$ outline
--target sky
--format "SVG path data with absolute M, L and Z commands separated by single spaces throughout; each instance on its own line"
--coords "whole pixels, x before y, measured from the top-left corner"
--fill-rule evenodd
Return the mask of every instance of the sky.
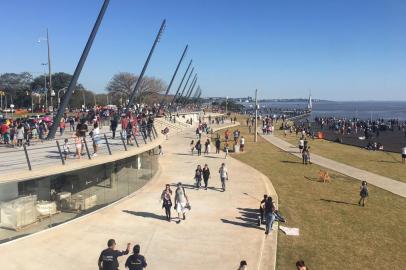
M 169 83 L 185 44 L 189 44 L 189 51 L 181 66 L 170 93 L 175 92 L 190 59 L 198 74 L 198 82 L 205 96 L 227 96 L 231 97 L 252 96 L 257 88 L 260 98 L 290 98 L 307 97 L 310 89 L 314 98 L 333 100 L 406 100 L 406 1 L 400 0 L 306 0 L 287 1 L 275 0 L 252 1 L 228 0 L 180 1 L 156 0 L 111 0 L 103 21 L 78 81 L 88 89 L 102 93 L 111 77 L 118 72 L 130 72 L 139 74 L 163 19 L 167 19 L 167 25 L 146 72 L 147 76 L 160 78 Z M 38 43 L 38 39 L 45 36 L 48 27 L 50 35 L 53 72 L 73 73 L 102 4 L 103 0 L 12 0 L 0 0 L 1 21 L 0 32 L 0 73 L 29 71 L 36 77 L 45 71 L 41 63 L 47 62 L 46 42 Z

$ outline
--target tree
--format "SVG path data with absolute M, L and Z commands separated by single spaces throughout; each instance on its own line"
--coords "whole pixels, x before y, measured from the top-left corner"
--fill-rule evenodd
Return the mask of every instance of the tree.
M 0 76 L 0 90 L 4 91 L 8 100 L 8 104 L 14 103 L 16 107 L 29 107 L 30 101 L 29 93 L 30 89 L 30 84 L 32 80 L 32 75 L 27 72 L 23 72 L 18 74 L 16 73 L 5 73 Z
M 129 97 L 134 89 L 136 83 L 139 77 L 131 73 L 126 72 L 122 72 L 114 75 L 106 87 L 106 90 L 116 98 L 120 98 L 123 105 Z M 165 83 L 160 79 L 148 77 L 144 77 L 139 87 L 138 92 L 135 97 L 134 103 L 143 103 L 158 102 L 159 94 L 165 91 L 166 87 Z

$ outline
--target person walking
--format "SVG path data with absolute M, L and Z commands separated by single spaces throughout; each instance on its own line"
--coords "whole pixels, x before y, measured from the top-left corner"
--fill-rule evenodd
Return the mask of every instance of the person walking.
M 69 126 L 69 130 L 72 131 L 70 132 L 75 131 L 75 121 L 74 117 L 70 117 L 68 118 Z
M 206 156 L 209 152 L 209 149 L 210 141 L 208 138 L 205 143 L 205 148 L 204 153 Z
M 202 170 L 200 165 L 198 165 L 196 170 L 195 171 L 195 176 L 194 176 L 196 183 L 196 189 L 200 189 L 201 185 L 202 175 Z
M 144 256 L 140 255 L 140 247 L 138 244 L 133 247 L 133 254 L 128 257 L 124 266 L 130 270 L 142 270 L 147 267 L 147 264 Z
M 94 151 L 93 156 L 96 157 L 97 155 L 98 148 L 100 143 L 100 129 L 98 123 L 99 122 L 95 122 L 94 124 L 94 128 L 91 132 L 91 134 L 93 142 L 93 147 Z
M 17 147 L 22 147 L 23 143 L 24 135 L 24 129 L 22 124 L 19 124 L 17 128 L 16 139 L 17 137 Z
M 275 217 L 274 213 L 275 209 L 273 204 L 272 197 L 269 196 L 266 201 L 265 204 L 265 211 L 266 223 L 266 227 L 265 234 L 268 235 L 270 230 L 272 230 L 272 226 L 275 219 Z
M 197 151 L 199 157 L 200 155 L 201 157 L 201 149 L 202 145 L 201 144 L 200 139 L 199 139 L 196 144 L 195 147 Z
M 228 155 L 229 151 L 229 146 L 228 142 L 226 142 L 224 147 L 225 157 L 224 158 L 226 159 Z
M 116 116 L 115 115 L 111 121 L 110 128 L 112 132 L 112 139 L 115 139 L 115 136 L 118 124 L 118 120 Z
M 219 170 L 220 178 L 222 186 L 222 189 L 224 193 L 226 189 L 226 180 L 228 180 L 228 173 L 225 163 L 222 163 L 220 168 Z
M 194 150 L 195 146 L 194 141 L 193 139 L 190 144 L 191 154 L 193 155 Z
M 406 164 L 406 146 L 402 148 L 402 156 L 401 154 L 402 159 L 402 163 L 405 164 Z
M 64 160 L 67 160 L 67 158 L 70 154 L 70 149 L 68 144 L 68 140 L 66 137 L 64 140 L 63 148 L 63 152 Z
M 76 155 L 77 159 L 80 159 L 81 158 L 82 146 L 82 138 L 81 138 L 78 130 L 76 130 L 76 132 L 74 136 L 74 139 L 76 151 Z
M 246 139 L 242 136 L 241 135 L 240 142 L 240 151 L 243 152 L 244 152 L 245 140 Z
M 176 223 L 180 223 L 181 219 L 180 215 L 182 214 L 184 221 L 186 218 L 186 211 L 187 207 L 191 208 L 190 207 L 188 196 L 186 194 L 184 187 L 183 187 L 181 182 L 180 181 L 177 185 L 177 188 L 175 192 L 175 208 L 178 214 L 178 222 Z
M 166 218 L 169 223 L 171 220 L 171 213 L 172 201 L 171 199 L 172 191 L 169 184 L 166 184 L 165 188 L 162 193 L 161 196 L 161 200 L 163 201 L 162 208 L 166 209 L 165 210 Z
M 60 132 L 60 133 L 61 138 L 64 134 L 66 123 L 65 119 L 66 118 L 62 117 L 59 124 Z
M 217 154 L 221 153 L 220 152 L 221 142 L 219 137 L 217 137 L 215 141 L 216 153 Z
M 365 201 L 366 199 L 369 195 L 367 183 L 366 181 L 362 181 L 362 183 L 360 187 L 360 199 L 358 203 L 360 207 L 362 202 L 362 207 L 366 206 L 365 205 Z
M 204 183 L 205 185 L 205 190 L 207 190 L 208 185 L 208 181 L 210 177 L 210 172 L 209 168 L 207 164 L 205 164 L 203 170 L 202 169 Z
M 301 154 L 304 147 L 304 137 L 302 137 L 299 141 L 299 150 Z
M 100 270 L 118 270 L 119 266 L 119 264 L 117 258 L 121 256 L 126 255 L 129 253 L 131 244 L 129 243 L 128 242 L 126 250 L 122 251 L 115 250 L 116 244 L 115 240 L 113 239 L 109 239 L 107 243 L 108 248 L 102 251 L 99 257 L 98 262 L 98 266 Z

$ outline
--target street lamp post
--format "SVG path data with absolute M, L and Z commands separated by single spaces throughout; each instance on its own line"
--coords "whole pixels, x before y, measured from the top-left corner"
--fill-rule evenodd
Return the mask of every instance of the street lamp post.
M 228 114 L 228 96 L 226 96 L 225 108 L 225 112 L 227 116 Z
M 53 106 L 52 97 L 55 96 L 55 92 L 53 91 L 52 84 L 52 80 L 51 65 L 51 61 L 50 46 L 50 42 L 48 28 L 46 30 L 46 38 L 39 38 L 38 42 L 40 43 L 42 41 L 47 41 L 47 48 L 48 66 L 49 85 L 50 97 L 50 103 L 51 107 Z
M 60 93 L 61 91 L 65 91 L 66 89 L 66 87 L 63 88 L 58 90 L 58 109 L 60 105 Z
M 255 93 L 255 129 L 254 142 L 257 142 L 257 135 L 258 137 L 257 127 L 258 111 L 258 105 L 257 94 L 258 90 L 256 88 Z

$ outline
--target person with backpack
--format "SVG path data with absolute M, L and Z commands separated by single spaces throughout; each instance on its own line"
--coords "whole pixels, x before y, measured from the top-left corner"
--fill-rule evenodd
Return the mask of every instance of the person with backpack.
M 181 213 L 184 221 L 186 218 L 186 214 L 185 216 L 186 210 L 186 209 L 190 208 L 189 200 L 187 195 L 186 194 L 184 187 L 183 187 L 181 182 L 180 181 L 177 185 L 177 188 L 175 192 L 175 205 L 174 207 L 178 214 L 178 219 L 179 219 L 177 223 L 180 223 L 181 219 Z
M 222 163 L 220 168 L 219 170 L 220 178 L 222 186 L 223 193 L 224 191 L 225 193 L 226 187 L 226 180 L 228 180 L 228 173 L 227 169 L 225 165 L 225 163 Z
M 103 250 L 100 255 L 98 261 L 98 265 L 100 270 L 118 270 L 119 264 L 117 258 L 124 255 L 127 255 L 129 252 L 131 244 L 129 242 L 127 245 L 127 249 L 123 251 L 121 251 L 115 250 L 116 244 L 116 243 L 114 239 L 109 239 L 107 243 L 108 247 L 108 248 Z
M 130 270 L 143 270 L 146 266 L 147 268 L 147 264 L 144 256 L 140 255 L 140 247 L 139 245 L 135 245 L 133 248 L 133 254 L 128 257 L 124 266 Z
M 365 201 L 366 199 L 369 195 L 367 183 L 366 181 L 362 181 L 362 183 L 360 187 L 360 199 L 358 203 L 358 204 L 360 207 L 362 202 L 362 207 L 366 206 L 365 205 Z

